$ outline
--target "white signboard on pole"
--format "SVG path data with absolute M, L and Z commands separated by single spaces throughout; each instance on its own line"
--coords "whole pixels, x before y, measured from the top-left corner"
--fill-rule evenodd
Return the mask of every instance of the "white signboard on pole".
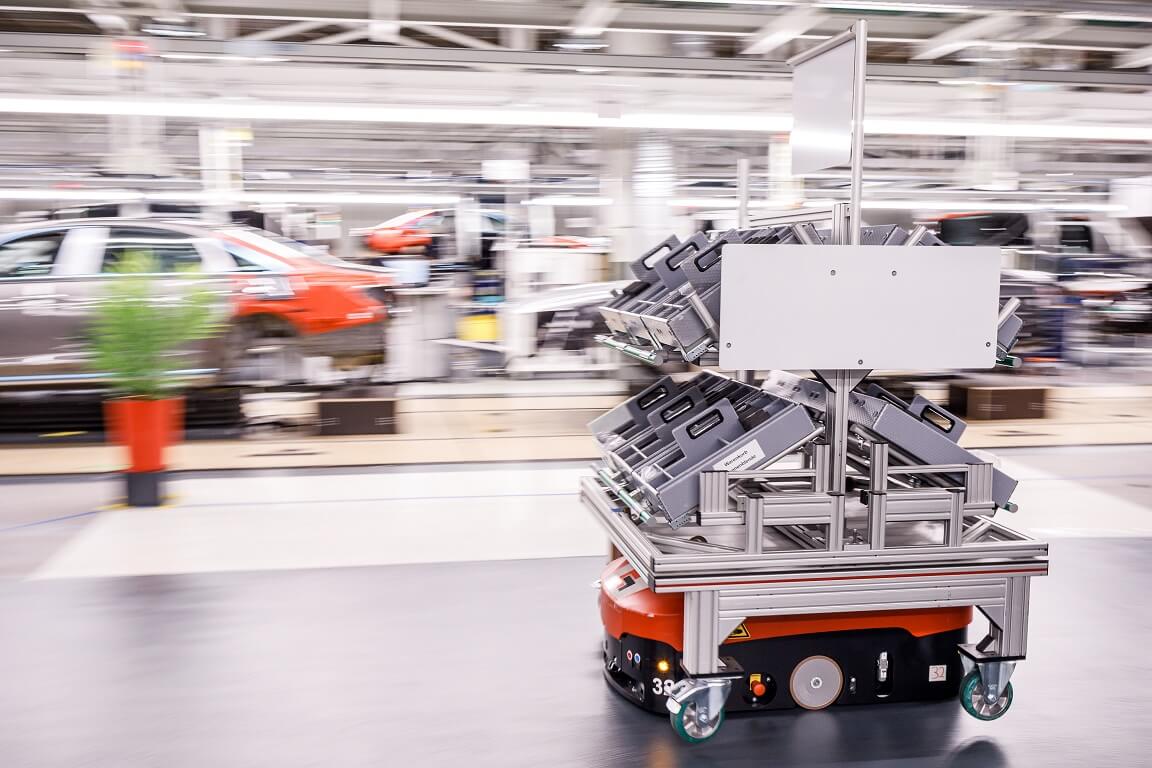
M 850 164 L 852 151 L 853 89 L 857 42 L 853 37 L 832 49 L 797 64 L 794 69 L 792 103 L 794 122 L 791 137 L 793 174 L 811 173 Z

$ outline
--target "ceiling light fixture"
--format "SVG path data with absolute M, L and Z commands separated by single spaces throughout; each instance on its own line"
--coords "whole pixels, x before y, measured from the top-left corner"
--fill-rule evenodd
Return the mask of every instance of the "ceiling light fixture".
M 873 3 L 862 0 L 858 2 L 842 2 L 838 0 L 829 0 L 815 3 L 816 7 L 843 10 L 866 11 L 881 11 L 938 14 L 956 14 L 975 13 L 970 5 L 951 5 L 920 3 L 882 2 Z
M 520 203 L 526 205 L 546 205 L 556 207 L 599 207 L 611 205 L 613 201 L 609 198 L 600 196 L 556 195 L 550 195 L 521 200 Z
M 863 205 L 864 209 L 941 212 L 994 211 L 1025 212 L 1036 211 L 1121 213 L 1127 210 L 1127 206 L 1115 204 L 1099 203 L 1031 203 L 1008 201 L 991 201 L 980 199 L 958 200 L 937 200 L 893 199 L 889 200 L 864 200 Z M 724 210 L 738 208 L 738 199 L 733 197 L 702 198 L 676 198 L 669 201 L 669 206 Z M 751 208 L 788 210 L 798 206 L 811 207 L 825 207 L 839 201 L 831 199 L 806 199 L 801 201 L 795 200 L 750 200 Z
M 1104 14 L 1088 12 L 1070 12 L 1068 13 L 1060 14 L 1057 18 L 1082 21 L 1099 21 L 1125 23 L 1152 23 L 1152 17 L 1146 16 L 1125 15 L 1119 14 Z
M 284 121 L 446 124 L 594 128 L 638 128 L 689 131 L 787 133 L 793 123 L 790 115 L 749 113 L 715 113 L 692 115 L 650 112 L 624 112 L 617 116 L 601 115 L 592 111 L 483 108 L 450 108 L 394 107 L 314 102 L 272 102 L 238 99 L 191 100 L 97 99 L 86 97 L 45 98 L 18 96 L 0 96 L 0 113 L 40 114 L 129 115 L 197 120 L 220 119 L 259 121 Z M 902 119 L 889 117 L 866 119 L 865 133 L 898 136 L 993 136 L 1013 138 L 1074 139 L 1113 141 L 1152 141 L 1152 123 L 1108 124 L 1039 122 Z
M 608 43 L 599 37 L 574 35 L 569 37 L 563 38 L 557 41 L 553 44 L 555 48 L 563 50 L 588 51 L 593 50 L 603 50 L 608 48 Z
M 205 31 L 189 25 L 184 18 L 165 17 L 167 18 L 154 18 L 141 25 L 140 31 L 154 36 L 187 38 L 194 37 L 203 37 L 207 35 Z

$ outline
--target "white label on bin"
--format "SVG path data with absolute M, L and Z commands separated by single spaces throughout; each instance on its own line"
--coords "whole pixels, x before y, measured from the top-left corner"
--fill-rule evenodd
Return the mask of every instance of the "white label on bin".
M 754 465 L 765 458 L 764 451 L 756 440 L 751 440 L 730 454 L 726 456 L 713 466 L 713 470 L 720 471 L 737 471 Z
M 929 670 L 929 682 L 942 682 L 947 680 L 947 665 L 930 665 Z

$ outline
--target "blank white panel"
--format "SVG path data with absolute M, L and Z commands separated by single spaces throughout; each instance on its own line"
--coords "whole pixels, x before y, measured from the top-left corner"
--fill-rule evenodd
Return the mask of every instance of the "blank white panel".
M 849 164 L 851 149 L 856 41 L 853 39 L 796 66 L 793 73 L 793 128 L 790 135 L 792 151 L 792 172 L 799 174 L 810 173 Z
M 723 369 L 891 369 L 988 368 L 994 366 L 998 311 L 1000 250 L 994 247 L 955 247 L 727 245 L 723 254 L 719 363 Z

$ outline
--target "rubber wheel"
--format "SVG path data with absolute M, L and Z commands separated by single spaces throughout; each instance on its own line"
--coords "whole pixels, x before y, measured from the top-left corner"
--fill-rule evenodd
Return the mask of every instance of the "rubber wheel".
M 984 697 L 984 687 L 978 670 L 974 669 L 963 678 L 960 689 L 960 700 L 965 711 L 974 718 L 984 721 L 989 721 L 997 719 L 1007 712 L 1011 705 L 1013 697 L 1013 691 L 1011 683 L 1006 684 L 996 702 L 990 704 Z
M 689 701 L 682 706 L 679 713 L 670 713 L 670 721 L 675 732 L 684 740 L 689 743 L 701 743 L 709 740 L 718 732 L 726 717 L 722 708 L 717 716 L 705 725 L 701 725 L 695 717 L 697 704 L 693 701 Z

